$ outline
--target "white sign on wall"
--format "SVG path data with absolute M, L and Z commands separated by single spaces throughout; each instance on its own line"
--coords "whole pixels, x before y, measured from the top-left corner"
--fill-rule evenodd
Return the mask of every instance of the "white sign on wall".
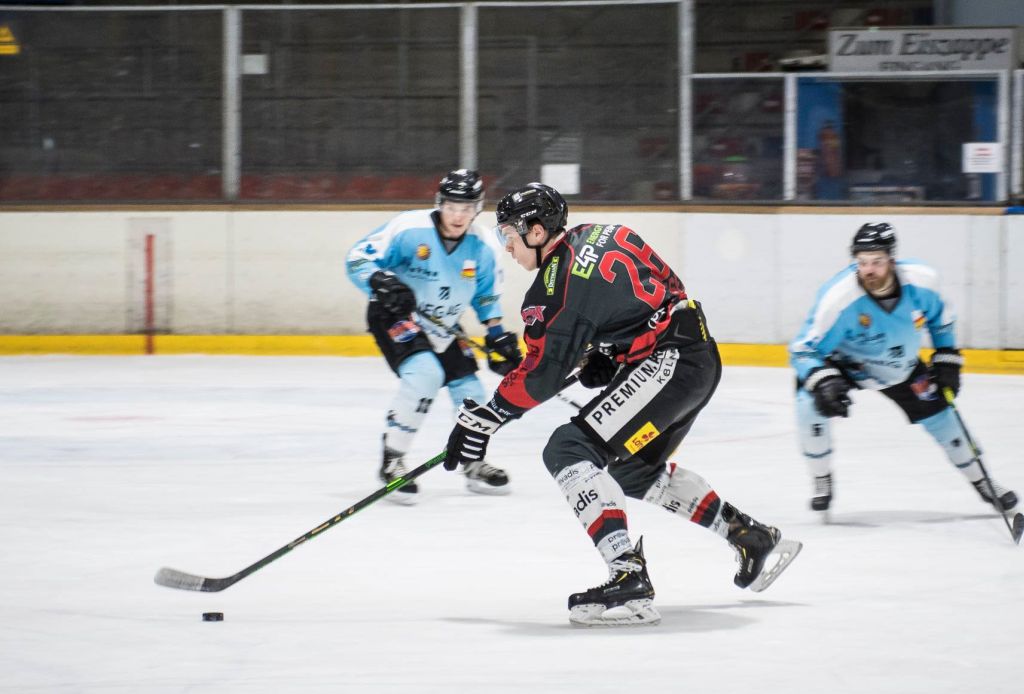
M 1002 160 L 1002 149 L 997 142 L 968 142 L 962 144 L 962 167 L 963 173 L 999 173 L 1003 171 Z
M 902 27 L 898 28 L 866 28 L 834 29 L 829 32 L 828 50 L 830 70 L 839 72 L 938 71 L 1013 69 L 1017 67 L 1017 51 L 1018 43 L 1016 27 L 960 27 L 956 28 Z

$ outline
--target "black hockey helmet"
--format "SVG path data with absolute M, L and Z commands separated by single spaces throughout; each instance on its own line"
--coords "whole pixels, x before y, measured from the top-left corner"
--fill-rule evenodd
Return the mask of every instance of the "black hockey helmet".
M 895 232 L 892 226 L 884 221 L 875 223 L 867 223 L 861 226 L 856 233 L 851 244 L 850 251 L 852 256 L 864 251 L 885 251 L 891 256 L 895 254 L 896 244 Z
M 536 182 L 531 182 L 524 187 L 506 195 L 498 202 L 496 214 L 499 227 L 507 225 L 513 226 L 520 236 L 524 237 L 533 221 L 539 222 L 547 232 L 548 238 L 564 229 L 567 222 L 568 205 L 560 193 L 552 187 Z
M 445 199 L 456 202 L 467 202 L 476 203 L 477 213 L 482 209 L 484 198 L 484 191 L 483 182 L 477 171 L 463 168 L 450 171 L 440 180 L 435 201 L 438 208 Z

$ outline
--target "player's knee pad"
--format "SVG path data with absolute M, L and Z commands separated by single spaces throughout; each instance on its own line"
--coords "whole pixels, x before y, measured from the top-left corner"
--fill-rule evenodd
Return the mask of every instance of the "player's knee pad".
M 798 432 L 801 449 L 813 474 L 817 476 L 827 474 L 829 470 L 832 447 L 831 426 L 829 419 L 819 414 L 814 406 L 813 396 L 801 388 L 797 393 L 796 400 L 796 415 Z
M 482 383 L 474 373 L 461 378 L 450 381 L 447 386 L 453 405 L 456 409 L 461 406 L 464 400 L 468 398 L 473 400 L 478 403 L 482 404 L 488 399 Z
M 721 523 L 720 512 L 722 502 L 708 482 L 695 472 L 680 467 L 670 462 L 648 491 L 642 500 L 658 505 L 672 513 L 681 515 L 702 526 L 714 529 Z
M 610 456 L 605 450 L 601 449 L 577 426 L 570 422 L 556 428 L 545 447 L 542 454 L 542 458 L 546 468 L 553 477 L 557 477 L 564 468 L 581 460 L 597 461 L 598 467 L 605 467 Z
M 964 469 L 972 465 L 976 457 L 969 444 L 964 430 L 950 407 L 919 422 L 944 450 L 949 459 L 956 467 Z
M 608 473 L 589 461 L 579 461 L 563 468 L 555 478 L 556 482 L 576 516 L 606 561 L 609 562 L 632 548 L 628 536 L 624 493 Z

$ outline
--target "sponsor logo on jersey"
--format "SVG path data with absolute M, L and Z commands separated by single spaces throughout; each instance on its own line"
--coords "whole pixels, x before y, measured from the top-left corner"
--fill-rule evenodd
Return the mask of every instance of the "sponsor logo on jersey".
M 474 260 L 465 260 L 461 272 L 462 279 L 471 280 L 476 278 L 476 264 Z
M 914 310 L 911 314 L 912 319 L 915 330 L 920 330 L 924 327 L 926 320 L 924 314 L 918 310 Z
M 639 429 L 625 442 L 625 446 L 630 453 L 635 454 L 653 440 L 660 434 L 659 430 L 654 426 L 652 422 L 648 421 Z
M 550 263 L 544 272 L 543 278 L 546 289 L 546 294 L 551 297 L 554 293 L 557 279 L 557 272 L 560 260 L 559 256 L 553 256 Z
M 521 314 L 523 322 L 526 326 L 530 326 L 538 322 L 544 323 L 544 314 L 545 306 L 529 306 L 522 309 Z
M 393 342 L 400 343 L 404 343 L 413 339 L 420 331 L 420 327 L 412 320 L 403 320 L 395 323 L 388 329 L 388 333 Z
M 411 265 L 404 271 L 409 275 L 419 279 L 436 280 L 439 274 L 437 271 L 433 271 L 426 267 Z
M 861 313 L 859 316 L 858 320 L 861 326 L 866 328 L 871 326 L 872 321 L 871 317 L 867 314 Z
M 586 417 L 586 421 L 599 433 L 610 438 L 617 432 L 658 394 L 673 376 L 680 356 L 676 350 L 659 350 L 638 365 L 620 385 L 603 397 Z
M 598 256 L 593 246 L 588 244 L 582 247 L 574 262 L 571 273 L 584 279 L 589 279 L 591 275 Z
M 430 257 L 431 253 L 429 246 L 425 244 L 421 244 L 417 246 L 415 253 L 417 258 L 421 260 L 425 260 Z

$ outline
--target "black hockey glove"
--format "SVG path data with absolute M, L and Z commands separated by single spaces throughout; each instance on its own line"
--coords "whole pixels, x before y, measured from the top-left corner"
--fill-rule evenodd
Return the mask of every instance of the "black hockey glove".
M 504 376 L 519 366 L 523 359 L 516 333 L 506 331 L 500 333 L 493 337 L 489 333 L 484 340 L 489 351 L 487 355 L 488 366 L 493 372 Z M 495 354 L 500 356 L 502 360 L 495 360 Z
M 848 417 L 849 407 L 852 403 L 847 393 L 850 389 L 850 384 L 836 368 L 826 367 L 812 372 L 804 383 L 804 387 L 812 394 L 816 410 L 824 417 Z
M 933 355 L 930 364 L 931 381 L 941 390 L 949 388 L 955 397 L 960 389 L 960 372 L 964 361 L 958 349 L 950 348 L 938 348 Z
M 578 373 L 578 380 L 585 388 L 602 388 L 608 385 L 617 373 L 619 366 L 612 357 L 599 351 L 595 351 L 589 355 Z
M 484 459 L 490 437 L 506 422 L 503 417 L 486 405 L 479 405 L 474 400 L 467 398 L 459 409 L 456 418 L 456 424 L 451 433 L 446 448 L 447 456 L 443 466 L 450 471 L 455 470 L 460 465 L 464 465 Z
M 389 271 L 376 271 L 369 279 L 369 285 L 373 292 L 373 299 L 379 302 L 380 306 L 388 312 L 396 316 L 408 316 L 416 307 L 416 300 L 413 291 L 405 284 L 399 280 L 395 274 Z

